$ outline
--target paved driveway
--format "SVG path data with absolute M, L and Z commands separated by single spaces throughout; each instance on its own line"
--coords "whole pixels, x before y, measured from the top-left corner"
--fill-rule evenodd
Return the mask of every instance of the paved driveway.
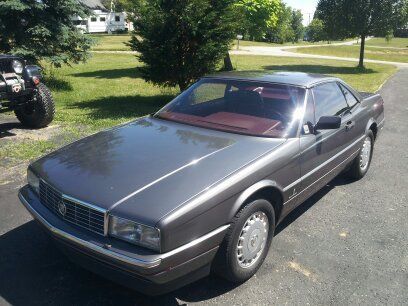
M 207 278 L 161 298 L 147 298 L 96 276 L 72 264 L 56 249 L 19 204 L 16 195 L 19 182 L 0 184 L 0 304 L 30 305 L 35 304 L 92 304 L 175 305 L 187 303 L 264 305 L 269 304 L 401 304 L 408 305 L 408 195 L 407 191 L 408 175 L 408 70 L 400 70 L 381 90 L 385 100 L 387 115 L 385 131 L 376 145 L 372 166 L 367 176 L 359 182 L 351 183 L 341 178 L 336 179 L 295 211 L 279 228 L 269 255 L 259 273 L 248 282 L 237 287 L 216 278 Z

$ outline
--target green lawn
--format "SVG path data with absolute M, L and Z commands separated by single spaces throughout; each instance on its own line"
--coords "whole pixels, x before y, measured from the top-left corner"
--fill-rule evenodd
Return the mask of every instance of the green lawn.
M 55 72 L 58 82 L 54 82 L 53 87 L 54 96 L 57 102 L 56 122 L 80 124 L 101 128 L 114 125 L 155 111 L 169 101 L 177 93 L 177 89 L 166 89 L 154 86 L 144 81 L 140 76 L 136 68 L 141 65 L 133 54 L 94 54 L 92 58 L 88 63 L 61 68 Z M 246 70 L 281 71 L 285 70 L 310 72 L 330 74 L 341 77 L 359 90 L 366 91 L 375 91 L 386 78 L 396 70 L 393 66 L 368 64 L 366 70 L 362 71 L 354 67 L 356 63 L 336 61 L 322 60 L 253 56 L 232 56 L 232 61 L 238 70 Z
M 91 35 L 96 41 L 95 47 L 94 45 L 92 49 L 92 50 L 97 51 L 130 51 L 130 47 L 125 44 L 129 42 L 131 36 L 127 34 L 117 34 L 113 35 L 105 34 L 100 34 L 98 35 Z
M 141 65 L 133 54 L 109 54 L 97 53 L 86 63 L 58 69 L 54 72 L 54 79 L 47 82 L 53 93 L 56 103 L 56 118 L 52 125 L 60 125 L 61 134 L 47 140 L 41 141 L 25 140 L 14 141 L 10 138 L 0 149 L 0 159 L 4 159 L 13 152 L 20 152 L 13 159 L 25 160 L 36 157 L 64 144 L 99 130 L 119 124 L 156 111 L 172 99 L 178 92 L 177 88 L 164 89 L 145 82 L 141 77 L 136 68 Z M 263 71 L 269 72 L 276 71 L 298 71 L 329 74 L 340 77 L 357 89 L 363 91 L 375 91 L 391 75 L 396 71 L 395 67 L 387 65 L 368 64 L 366 70 L 361 70 L 355 67 L 355 63 L 338 61 L 290 58 L 286 57 L 252 56 L 236 55 L 231 57 L 236 70 Z
M 108 34 L 99 34 L 97 35 L 91 35 L 96 41 L 95 47 L 93 46 L 92 50 L 97 51 L 130 51 L 130 47 L 125 44 L 129 42 L 131 36 L 128 34 L 119 35 L 115 34 L 112 35 Z M 286 46 L 290 46 L 297 45 L 295 46 L 314 45 L 309 42 L 301 41 L 295 44 L 290 42 L 282 44 L 263 42 L 248 41 L 242 40 L 244 41 L 240 41 L 240 46 L 244 47 L 251 46 L 273 47 Z M 234 50 L 237 46 L 237 41 L 235 40 L 232 47 Z M 313 44 L 328 44 L 327 42 L 318 42 Z
M 355 58 L 359 58 L 360 46 L 325 46 L 321 47 L 299 48 L 293 51 L 300 53 L 342 57 Z M 408 63 L 408 49 L 404 50 L 394 49 L 388 48 L 378 48 L 367 46 L 365 50 L 365 58 L 369 59 L 386 61 L 401 62 Z
M 174 89 L 165 89 L 154 86 L 144 81 L 137 70 L 140 64 L 134 55 L 130 54 L 93 54 L 92 58 L 85 64 L 81 64 L 70 67 L 66 66 L 55 71 L 56 83 L 53 89 L 53 93 L 57 102 L 56 121 L 63 123 L 72 123 L 91 126 L 97 129 L 110 126 L 153 112 L 170 100 L 178 92 Z
M 251 41 L 241 40 L 240 42 L 240 46 L 253 46 L 270 47 L 289 46 L 293 45 L 297 45 L 301 46 L 306 45 L 313 45 L 312 43 L 304 41 L 299 41 L 299 42 L 294 44 L 290 42 L 282 44 L 265 42 L 261 42 Z M 232 48 L 235 49 L 237 45 L 237 40 L 235 40 Z
M 378 64 L 367 64 L 366 69 L 360 70 L 355 63 L 346 61 L 324 60 L 318 59 L 281 57 L 259 56 L 247 56 L 241 55 L 232 57 L 233 64 L 239 71 L 251 70 L 271 72 L 276 71 L 296 71 L 332 75 L 341 78 L 356 89 L 360 91 L 374 92 L 378 90 L 379 86 L 393 74 L 396 70 L 395 66 Z
M 131 36 L 126 34 L 122 35 L 113 35 L 103 34 L 101 35 L 92 35 L 92 37 L 96 39 L 96 43 L 92 50 L 97 51 L 130 51 L 130 48 L 126 44 L 130 39 Z M 281 44 L 277 44 L 264 42 L 244 41 L 240 41 L 240 46 L 268 46 L 272 47 L 290 45 L 294 45 L 291 43 Z M 312 43 L 301 41 L 295 45 L 307 45 Z M 232 48 L 236 48 L 236 39 Z
M 385 38 L 379 38 L 381 37 L 377 38 L 373 38 L 367 41 L 366 44 L 369 46 L 392 47 L 401 48 L 408 48 L 408 38 L 394 38 L 389 42 L 386 41 Z
M 274 43 L 263 42 L 247 41 L 240 41 L 240 46 L 246 46 L 244 47 L 251 46 L 271 47 L 290 46 L 306 46 L 311 45 L 309 46 L 318 45 L 325 45 L 325 44 L 329 45 L 335 43 L 339 43 L 351 40 L 355 40 L 353 39 L 345 39 L 347 40 L 337 41 L 331 41 L 329 44 L 327 41 L 313 42 L 315 43 L 304 41 L 300 41 L 297 43 L 287 42 L 282 44 Z M 233 44 L 233 49 L 236 49 L 237 43 L 236 39 Z

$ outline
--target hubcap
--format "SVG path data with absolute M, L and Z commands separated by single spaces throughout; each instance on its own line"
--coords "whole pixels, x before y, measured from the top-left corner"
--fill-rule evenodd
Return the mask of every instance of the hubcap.
M 246 221 L 241 231 L 238 241 L 236 249 L 236 255 L 238 263 L 242 268 L 248 268 L 255 264 L 258 260 L 262 254 L 265 247 L 268 236 L 269 227 L 269 223 L 268 218 L 265 213 L 259 211 L 251 215 Z
M 362 149 L 360 155 L 360 169 L 363 171 L 365 171 L 368 167 L 370 161 L 371 153 L 371 138 L 367 136 L 364 141 Z

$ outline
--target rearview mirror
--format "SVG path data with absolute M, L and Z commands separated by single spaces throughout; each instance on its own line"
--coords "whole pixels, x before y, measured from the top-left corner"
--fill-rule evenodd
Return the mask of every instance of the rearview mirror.
M 341 118 L 338 116 L 322 116 L 317 123 L 314 128 L 315 131 L 321 130 L 338 129 L 340 128 L 341 124 Z

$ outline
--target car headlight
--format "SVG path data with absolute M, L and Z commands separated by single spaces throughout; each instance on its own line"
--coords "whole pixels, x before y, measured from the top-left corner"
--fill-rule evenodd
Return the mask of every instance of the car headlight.
M 23 64 L 22 62 L 17 60 L 13 60 L 12 63 L 12 67 L 15 72 L 15 73 L 20 74 L 23 72 Z
M 27 181 L 31 188 L 38 194 L 39 192 L 39 180 L 38 176 L 36 176 L 29 168 L 27 171 Z
M 110 216 L 109 221 L 109 235 L 129 242 L 138 245 L 157 251 L 160 251 L 160 233 L 158 229 L 153 227 L 146 226 L 138 223 L 114 216 Z

